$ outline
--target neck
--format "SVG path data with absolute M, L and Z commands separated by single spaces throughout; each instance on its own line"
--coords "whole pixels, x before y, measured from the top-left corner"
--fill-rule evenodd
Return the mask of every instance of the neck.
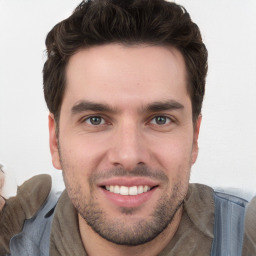
M 83 244 L 88 256 L 102 256 L 103 251 L 105 256 L 126 256 L 131 255 L 138 256 L 136 255 L 143 256 L 153 256 L 157 255 L 169 244 L 178 228 L 181 218 L 183 210 L 183 207 L 181 206 L 176 213 L 172 221 L 163 232 L 159 234 L 156 238 L 151 241 L 141 245 L 135 246 L 128 246 L 118 245 L 108 241 L 96 233 L 91 227 L 87 225 L 86 221 L 78 214 L 80 232 Z

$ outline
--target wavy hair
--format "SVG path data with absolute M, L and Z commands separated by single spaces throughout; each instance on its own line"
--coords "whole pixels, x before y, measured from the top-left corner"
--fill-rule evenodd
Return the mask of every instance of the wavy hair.
M 175 3 L 162 0 L 89 0 L 81 2 L 70 17 L 57 24 L 53 28 L 48 34 L 46 39 L 47 55 L 47 59 L 44 65 L 43 72 L 44 95 L 49 111 L 54 114 L 55 120 L 58 123 L 62 101 L 65 90 L 65 69 L 70 57 L 80 49 L 100 45 L 113 43 L 132 44 L 144 44 L 153 45 L 172 46 L 178 49 L 182 54 L 184 58 L 187 70 L 187 89 L 191 99 L 194 123 L 200 113 L 205 90 L 205 81 L 208 67 L 207 62 L 207 50 L 202 40 L 200 31 L 198 27 L 191 19 L 189 14 L 185 8 Z

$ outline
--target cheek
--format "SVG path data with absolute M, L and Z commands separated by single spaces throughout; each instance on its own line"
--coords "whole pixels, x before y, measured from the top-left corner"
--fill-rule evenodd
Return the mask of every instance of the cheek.
M 64 160 L 72 168 L 79 172 L 82 172 L 87 175 L 96 168 L 105 152 L 103 141 L 98 141 L 94 139 L 94 136 L 84 136 L 78 134 L 70 138 L 67 136 L 63 139 L 62 139 L 60 143 L 62 160 Z
M 155 159 L 168 174 L 174 178 L 178 175 L 181 176 L 188 176 L 191 168 L 192 162 L 192 139 L 188 136 L 171 136 L 164 140 L 159 144 L 155 146 L 154 150 L 155 151 L 151 154 L 155 156 Z
M 79 151 L 75 150 L 68 150 L 61 145 L 60 146 L 60 151 L 61 163 L 64 181 L 69 197 L 71 198 L 73 202 L 78 202 L 80 197 L 87 198 L 88 195 L 90 195 L 90 186 L 88 181 L 89 179 L 88 177 L 89 173 L 87 168 L 86 167 L 86 159 L 82 158 L 83 157 L 78 154 Z

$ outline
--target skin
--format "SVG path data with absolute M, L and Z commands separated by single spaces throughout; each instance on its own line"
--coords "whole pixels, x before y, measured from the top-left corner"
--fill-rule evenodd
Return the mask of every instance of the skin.
M 82 239 L 86 250 L 89 255 L 110 255 L 156 255 L 170 242 L 178 227 L 182 213 L 182 208 L 181 204 L 187 192 L 191 167 L 196 160 L 198 152 L 198 138 L 201 116 L 193 126 L 191 101 L 187 90 L 186 69 L 183 57 L 179 51 L 171 47 L 141 45 L 129 46 L 114 44 L 110 44 L 80 50 L 70 58 L 66 71 L 67 85 L 61 108 L 59 124 L 59 138 L 56 137 L 54 115 L 49 114 L 50 146 L 54 168 L 63 170 L 64 179 L 69 196 L 78 211 L 79 226 Z M 147 198 L 134 204 L 130 196 L 119 196 L 117 200 L 112 201 L 103 186 L 112 183 L 124 183 L 130 186 L 140 183 L 154 185 L 154 189 L 146 194 Z M 90 218 L 96 215 L 95 223 L 101 223 L 100 227 L 94 227 Z M 129 245 L 133 236 L 137 244 Z M 154 232 L 149 228 L 163 226 Z M 148 236 L 148 241 L 138 241 Z M 119 200 L 121 205 L 115 202 Z M 159 208 L 162 213 L 158 213 Z
M 2 195 L 2 191 L 4 184 L 5 176 L 4 178 L 4 174 L 0 169 L 0 194 L 1 195 Z M 2 210 L 5 204 L 5 201 L 2 196 L 1 196 L 0 196 L 0 212 Z

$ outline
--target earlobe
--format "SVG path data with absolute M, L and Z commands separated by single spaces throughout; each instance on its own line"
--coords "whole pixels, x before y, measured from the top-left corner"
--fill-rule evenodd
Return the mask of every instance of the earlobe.
M 49 136 L 49 140 L 50 150 L 52 158 L 52 163 L 55 168 L 60 170 L 61 168 L 59 152 L 58 147 L 58 139 L 56 135 L 56 126 L 54 118 L 54 116 L 51 112 L 48 117 Z
M 192 164 L 194 164 L 196 161 L 198 154 L 199 147 L 198 146 L 198 140 L 200 128 L 201 125 L 202 115 L 200 114 L 197 119 L 195 125 L 194 129 L 193 144 L 192 160 Z

